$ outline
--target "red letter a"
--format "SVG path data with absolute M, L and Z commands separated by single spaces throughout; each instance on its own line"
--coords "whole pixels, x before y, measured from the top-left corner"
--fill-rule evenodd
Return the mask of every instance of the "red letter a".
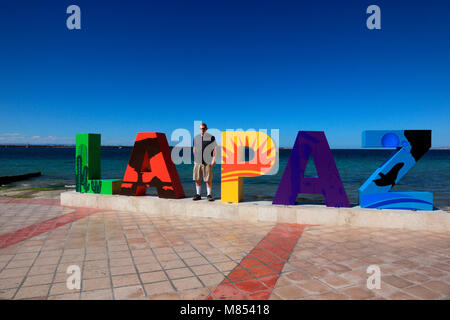
M 146 187 L 156 187 L 159 198 L 181 198 L 185 197 L 184 191 L 182 186 L 175 166 L 171 159 L 171 155 L 166 137 L 164 133 L 148 132 L 150 133 L 138 133 L 136 139 L 124 177 L 120 192 L 121 195 L 141 196 L 146 194 Z

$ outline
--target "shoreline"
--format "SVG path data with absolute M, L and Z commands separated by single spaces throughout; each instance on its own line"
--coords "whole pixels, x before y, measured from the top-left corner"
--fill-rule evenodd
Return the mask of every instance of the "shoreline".
M 71 148 L 73 149 L 77 146 L 73 145 L 44 145 L 22 144 L 1 144 L 0 148 Z M 389 149 L 383 148 L 331 148 L 331 150 L 387 150 Z M 132 150 L 133 146 L 121 145 L 102 145 L 101 148 L 115 148 L 117 149 L 128 148 Z M 450 150 L 450 147 L 431 147 L 430 150 Z M 292 147 L 279 147 L 280 150 L 292 150 Z M 176 146 L 169 146 L 170 148 L 174 148 Z M 185 146 L 181 148 L 186 148 Z M 191 148 L 193 147 L 188 147 Z M 394 149 L 396 148 L 391 148 Z

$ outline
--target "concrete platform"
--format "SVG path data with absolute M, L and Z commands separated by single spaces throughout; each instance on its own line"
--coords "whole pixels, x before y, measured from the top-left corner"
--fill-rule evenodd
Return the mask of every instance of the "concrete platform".
M 130 212 L 138 212 L 158 215 L 212 218 L 247 221 L 254 222 L 258 221 L 291 223 L 332 226 L 340 225 L 360 227 L 385 228 L 399 228 L 409 230 L 421 230 L 441 232 L 450 232 L 450 213 L 441 210 L 427 211 L 393 210 L 383 209 L 363 209 L 359 207 L 345 208 L 331 208 L 324 205 L 298 205 L 294 206 L 272 205 L 270 201 L 262 201 L 235 203 L 223 203 L 219 200 L 212 202 L 202 200 L 194 202 L 191 198 L 179 199 L 162 199 L 150 196 L 137 197 L 116 195 L 89 194 L 70 191 L 61 194 L 61 205 L 66 206 L 81 207 Z

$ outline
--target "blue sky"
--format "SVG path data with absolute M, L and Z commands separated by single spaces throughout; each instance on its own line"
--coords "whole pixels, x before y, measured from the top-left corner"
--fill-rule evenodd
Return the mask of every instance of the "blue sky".
M 169 136 L 174 129 L 185 128 L 193 131 L 193 120 L 203 120 L 211 127 L 223 130 L 230 128 L 279 128 L 281 146 L 292 147 L 297 130 L 324 130 L 332 148 L 360 148 L 361 132 L 367 129 L 433 129 L 433 147 L 450 146 L 450 2 L 439 0 L 418 1 L 340 0 L 327 1 L 273 0 L 143 1 L 69 0 L 48 1 L 0 0 L 0 143 L 74 143 L 76 132 L 102 133 L 102 144 L 131 146 L 138 131 L 163 131 Z M 81 7 L 81 30 L 67 30 L 66 25 L 66 9 L 71 3 Z M 366 9 L 371 3 L 381 7 L 381 30 L 368 30 L 366 26 Z

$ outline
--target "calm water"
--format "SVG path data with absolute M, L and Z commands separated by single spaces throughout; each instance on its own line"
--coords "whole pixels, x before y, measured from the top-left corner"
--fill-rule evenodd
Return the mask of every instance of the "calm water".
M 0 147 L 0 175 L 12 175 L 38 171 L 42 172 L 43 176 L 15 183 L 14 185 L 37 187 L 59 187 L 74 186 L 75 182 L 74 168 L 75 148 L 48 148 Z M 450 193 L 449 189 L 450 173 L 450 150 L 430 150 L 407 174 L 393 190 L 429 191 L 434 193 L 434 202 L 437 207 L 450 206 Z M 360 186 L 371 174 L 377 168 L 383 163 L 392 152 L 392 150 L 333 150 L 333 154 L 348 196 L 352 204 L 357 204 L 357 190 Z M 254 178 L 245 178 L 245 200 L 272 200 L 275 193 L 290 154 L 290 150 L 280 150 L 279 169 L 277 175 Z M 102 148 L 102 178 L 122 178 L 131 152 L 131 148 Z M 195 189 L 192 179 L 192 165 L 177 165 L 177 169 L 187 196 L 193 196 Z M 220 196 L 220 166 L 215 166 L 214 171 L 214 178 L 213 193 L 216 197 Z M 298 200 L 303 201 L 322 201 L 323 197 L 315 195 L 303 195 Z M 315 166 L 308 166 L 309 175 L 313 175 Z M 149 194 L 155 194 L 154 190 L 150 189 Z M 204 185 L 201 192 L 206 193 Z

